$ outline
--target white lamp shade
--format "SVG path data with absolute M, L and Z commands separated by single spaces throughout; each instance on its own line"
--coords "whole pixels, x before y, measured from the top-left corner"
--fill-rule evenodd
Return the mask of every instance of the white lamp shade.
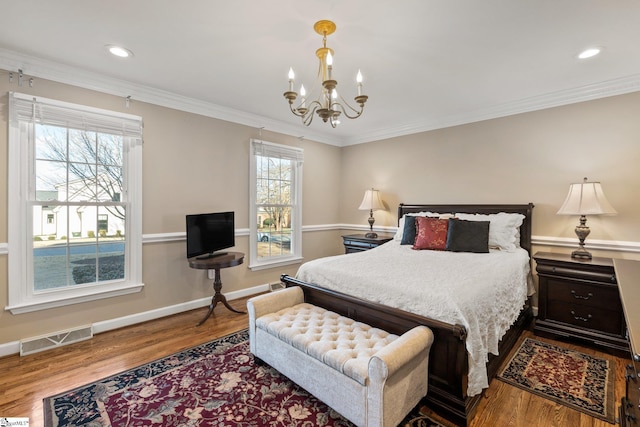
M 605 197 L 601 184 L 598 182 L 586 182 L 586 178 L 584 182 L 570 185 L 569 192 L 563 204 L 557 213 L 561 215 L 615 215 L 617 212 Z
M 364 197 L 360 206 L 358 210 L 383 210 L 384 206 L 380 197 L 378 190 L 370 189 L 365 192 Z

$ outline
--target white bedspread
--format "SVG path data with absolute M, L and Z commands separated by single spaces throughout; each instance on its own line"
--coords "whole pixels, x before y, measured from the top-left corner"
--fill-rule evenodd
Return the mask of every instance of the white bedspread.
M 488 384 L 486 368 L 489 353 L 498 354 L 498 342 L 516 319 L 527 297 L 533 289 L 530 279 L 529 255 L 525 249 L 519 249 L 514 253 L 495 251 L 485 254 L 422 250 L 414 250 L 408 245 L 401 245 L 396 241 L 392 241 L 369 251 L 312 260 L 302 265 L 298 270 L 297 278 L 330 289 L 448 323 L 463 325 L 467 330 L 466 347 L 469 355 L 468 396 L 479 394 Z

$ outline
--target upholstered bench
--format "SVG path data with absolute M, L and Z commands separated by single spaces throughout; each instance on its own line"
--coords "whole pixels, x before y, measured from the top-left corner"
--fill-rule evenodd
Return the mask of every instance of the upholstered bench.
M 250 347 L 253 355 L 276 369 L 358 426 L 396 426 L 427 393 L 428 379 L 428 359 L 433 337 L 431 330 L 424 326 L 418 326 L 400 336 L 390 334 L 384 331 L 305 302 L 302 288 L 293 287 L 252 298 L 248 302 Z

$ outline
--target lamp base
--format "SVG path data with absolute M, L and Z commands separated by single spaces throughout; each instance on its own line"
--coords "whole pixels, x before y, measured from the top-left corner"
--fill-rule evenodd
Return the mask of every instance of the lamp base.
M 365 234 L 365 237 L 368 238 L 377 238 L 378 236 L 378 234 L 374 232 L 369 232 Z
M 590 233 L 590 230 L 588 226 L 586 226 L 586 216 L 581 214 L 579 225 L 575 227 L 575 232 L 579 239 L 579 248 L 571 253 L 571 257 L 578 259 L 584 259 L 591 260 L 593 255 L 584 248 L 584 242 L 586 238 Z
M 592 258 L 592 254 L 582 247 L 572 252 L 571 255 L 572 258 L 580 259 L 584 259 L 591 260 Z

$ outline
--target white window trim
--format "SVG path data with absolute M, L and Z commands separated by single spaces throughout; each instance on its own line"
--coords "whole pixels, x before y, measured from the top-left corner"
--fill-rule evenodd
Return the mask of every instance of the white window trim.
M 137 116 L 73 104 L 50 99 L 11 92 L 9 104 L 8 195 L 8 304 L 5 309 L 17 314 L 41 310 L 138 292 L 143 288 L 142 277 L 142 119 Z M 28 200 L 30 176 L 32 172 L 29 134 L 32 130 L 25 120 L 20 120 L 15 104 L 21 101 L 30 101 L 36 104 L 49 106 L 88 115 L 89 121 L 104 115 L 109 128 L 119 121 L 124 125 L 139 124 L 139 130 L 126 129 L 127 137 L 132 143 L 125 145 L 128 153 L 123 173 L 127 175 L 127 190 L 129 194 L 127 200 L 126 247 L 125 251 L 128 255 L 126 264 L 125 280 L 97 284 L 79 285 L 69 289 L 58 289 L 45 292 L 34 293 L 32 289 L 33 284 L 32 261 L 32 246 L 28 244 L 31 233 L 32 215 Z
M 249 245 L 250 249 L 249 268 L 254 271 L 283 266 L 298 263 L 303 259 L 302 254 L 302 177 L 303 149 L 264 141 L 256 139 L 250 139 L 250 190 Z M 264 259 L 259 259 L 257 255 L 257 227 L 256 220 L 257 216 L 256 201 L 256 150 L 258 146 L 274 155 L 279 155 L 285 158 L 296 160 L 294 170 L 291 171 L 294 175 L 292 197 L 294 201 L 292 208 L 292 219 L 291 254 L 271 257 Z

